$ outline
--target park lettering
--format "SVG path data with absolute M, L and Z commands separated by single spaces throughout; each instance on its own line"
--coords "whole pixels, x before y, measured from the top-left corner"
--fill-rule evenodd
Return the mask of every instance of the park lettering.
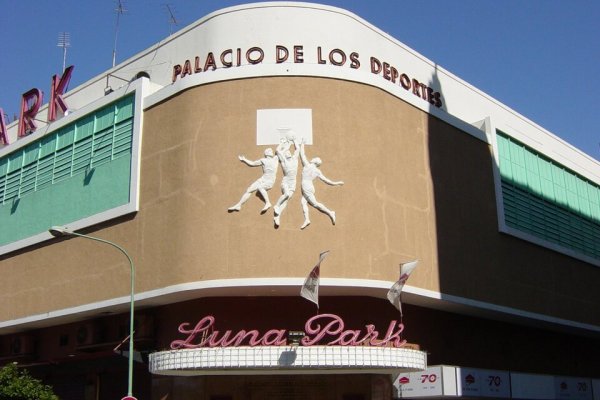
M 43 100 L 43 94 L 41 90 L 37 88 L 33 88 L 23 94 L 21 99 L 19 123 L 18 128 L 18 137 L 20 138 L 28 135 L 37 129 L 36 121 L 36 117 Z M 68 108 L 66 103 L 62 97 L 69 83 L 74 66 L 69 66 L 63 72 L 62 76 L 58 79 L 58 75 L 54 75 L 51 80 L 50 97 L 48 108 L 47 122 L 55 121 L 59 116 L 59 112 L 64 115 Z M 3 109 L 0 107 L 0 145 L 6 145 L 10 144 Z
M 359 330 L 346 329 L 342 318 L 334 314 L 319 314 L 307 320 L 304 329 L 305 335 L 299 343 L 303 346 L 325 345 L 354 346 L 403 347 L 407 342 L 401 338 L 405 326 L 395 320 L 390 321 L 386 332 L 381 336 L 374 325 L 370 324 Z M 181 323 L 177 331 L 188 336 L 182 340 L 174 340 L 171 344 L 171 349 L 189 349 L 205 347 L 256 346 L 282 346 L 287 344 L 287 337 L 288 331 L 284 329 L 272 329 L 262 333 L 257 330 L 240 330 L 235 333 L 231 330 L 221 331 L 215 329 L 215 316 L 205 316 L 194 326 L 187 322 Z

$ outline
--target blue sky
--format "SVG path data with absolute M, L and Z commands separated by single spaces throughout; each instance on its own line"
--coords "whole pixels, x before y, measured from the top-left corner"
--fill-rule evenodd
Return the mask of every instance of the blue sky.
M 427 0 L 411 1 L 389 0 L 324 0 L 318 2 L 344 8 L 358 15 L 436 63 L 530 119 L 594 158 L 600 161 L 600 128 L 597 120 L 600 110 L 600 0 Z M 0 63 L 0 105 L 11 120 L 18 111 L 21 94 L 34 87 L 49 91 L 51 76 L 62 70 L 62 50 L 57 47 L 59 32 L 69 32 L 71 44 L 67 54 L 67 64 L 75 65 L 70 87 L 74 87 L 111 67 L 114 41 L 117 2 L 113 0 L 62 0 L 26 1 L 0 0 L 0 30 L 3 39 Z M 117 63 L 143 50 L 177 30 L 218 9 L 248 2 L 228 0 L 121 0 L 127 11 L 121 16 L 117 46 Z M 170 6 L 177 22 L 176 26 L 169 24 L 170 17 L 166 4 Z

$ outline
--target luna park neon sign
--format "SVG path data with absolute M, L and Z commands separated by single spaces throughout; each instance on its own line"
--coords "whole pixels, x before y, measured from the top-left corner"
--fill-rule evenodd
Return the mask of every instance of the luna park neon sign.
M 304 329 L 305 335 L 301 340 L 299 344 L 303 346 L 323 345 L 354 346 L 401 347 L 406 344 L 401 335 L 405 326 L 395 320 L 391 320 L 386 331 L 380 338 L 380 333 L 372 323 L 359 330 L 346 329 L 342 318 L 334 314 L 318 314 L 307 320 Z M 188 321 L 179 325 L 178 332 L 188 336 L 182 340 L 175 340 L 171 342 L 171 349 L 190 349 L 206 347 L 255 346 L 282 346 L 287 344 L 288 331 L 284 329 L 272 329 L 262 333 L 257 330 L 240 330 L 236 332 L 229 330 L 221 331 L 215 330 L 215 316 L 205 316 L 193 327 Z
M 43 101 L 43 92 L 37 88 L 33 88 L 23 94 L 21 99 L 19 125 L 18 126 L 18 138 L 24 137 L 33 132 L 37 129 L 35 118 Z M 69 66 L 63 72 L 62 76 L 58 79 L 58 75 L 54 75 L 51 80 L 50 97 L 48 105 L 48 112 L 47 119 L 49 123 L 59 118 L 59 111 L 64 115 L 68 108 L 66 103 L 62 97 L 69 83 L 74 66 Z M 3 109 L 0 107 L 0 145 L 6 145 L 10 144 Z

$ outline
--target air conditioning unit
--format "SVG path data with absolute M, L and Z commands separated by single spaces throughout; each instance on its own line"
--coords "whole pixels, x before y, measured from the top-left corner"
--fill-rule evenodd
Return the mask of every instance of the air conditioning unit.
M 104 341 L 104 336 L 102 327 L 99 322 L 94 321 L 90 321 L 82 324 L 77 328 L 76 335 L 76 342 L 77 346 L 89 346 L 98 344 Z
M 135 316 L 134 323 L 135 339 L 149 339 L 154 338 L 155 329 L 154 320 L 154 316 L 146 314 L 142 314 Z
M 135 314 L 134 321 L 134 340 L 147 339 L 153 339 L 155 335 L 155 324 L 153 315 L 145 314 Z M 123 339 L 129 335 L 129 315 L 123 315 L 120 321 L 119 329 L 118 334 L 119 334 L 119 338 Z
M 155 318 L 153 315 L 140 313 L 135 315 L 134 326 L 134 335 L 135 349 L 141 351 L 152 349 L 155 344 L 155 333 L 156 327 Z M 121 341 L 121 348 L 123 344 L 128 342 L 129 330 L 129 315 L 123 315 L 119 327 L 119 341 Z
M 10 356 L 18 356 L 33 355 L 35 352 L 35 348 L 34 339 L 32 335 L 24 334 L 13 336 L 10 341 Z

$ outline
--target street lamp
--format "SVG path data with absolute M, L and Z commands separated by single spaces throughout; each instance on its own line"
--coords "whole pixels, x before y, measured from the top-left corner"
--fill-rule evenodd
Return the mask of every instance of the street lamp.
M 132 394 L 133 371 L 134 331 L 134 290 L 135 270 L 133 260 L 123 248 L 113 242 L 103 239 L 95 237 L 74 232 L 65 227 L 53 226 L 48 231 L 53 237 L 72 236 L 85 238 L 107 244 L 114 247 L 124 254 L 128 260 L 130 265 L 131 288 L 130 297 L 130 316 L 129 339 L 128 370 L 128 395 L 122 399 L 125 400 L 135 400 Z

